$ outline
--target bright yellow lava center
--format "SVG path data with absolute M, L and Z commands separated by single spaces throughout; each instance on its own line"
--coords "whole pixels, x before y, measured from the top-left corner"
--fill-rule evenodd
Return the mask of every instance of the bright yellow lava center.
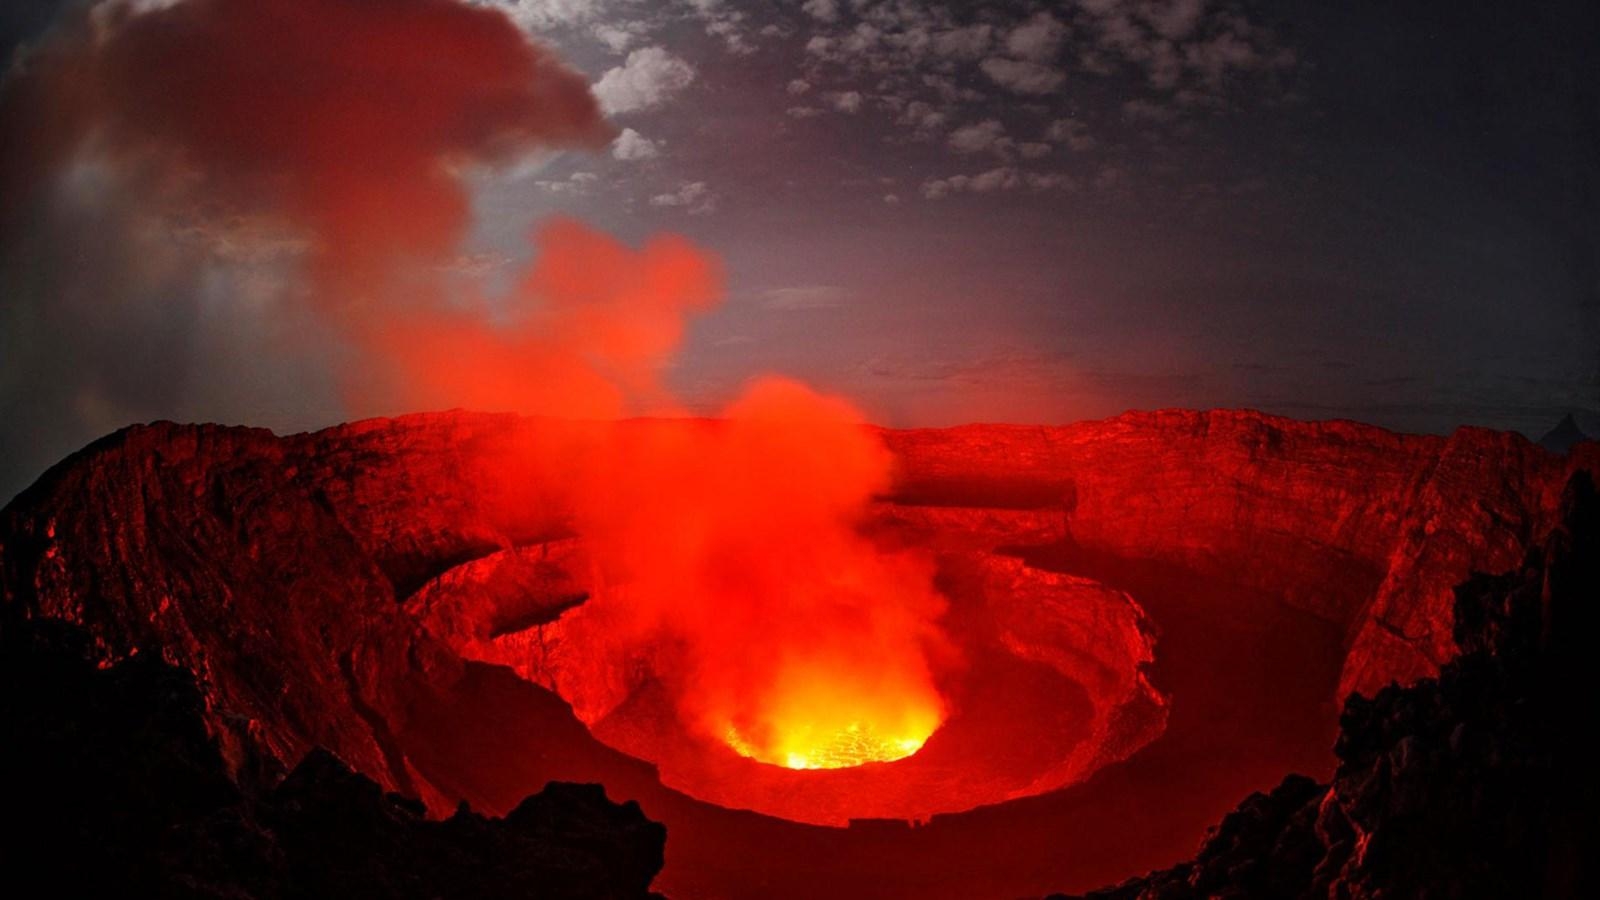
M 768 753 L 750 743 L 732 725 L 727 728 L 724 736 L 726 743 L 740 755 L 760 761 L 793 769 L 831 769 L 852 767 L 874 762 L 889 762 L 912 756 L 923 746 L 928 736 L 898 737 L 881 734 L 871 723 L 854 722 L 833 732 L 818 733 L 808 729 L 804 734 L 786 736 L 778 742 L 782 746 Z

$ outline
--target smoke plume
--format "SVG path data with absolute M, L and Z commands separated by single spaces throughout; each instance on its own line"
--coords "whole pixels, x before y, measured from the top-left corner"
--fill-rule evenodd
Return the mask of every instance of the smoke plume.
M 0 445 L 0 466 L 15 479 L 106 430 L 150 417 L 224 418 L 245 410 L 275 413 L 313 403 L 332 413 L 412 384 L 428 385 L 369 346 L 398 322 L 404 331 L 445 313 L 488 326 L 493 301 L 474 280 L 446 277 L 471 217 L 464 174 L 557 147 L 601 148 L 613 136 L 583 78 L 524 37 L 502 14 L 446 0 L 185 0 L 176 4 L 113 0 L 77 9 L 13 63 L 0 90 L 0 274 L 6 287 L 0 407 L 11 427 Z M 334 385 L 284 375 L 298 367 L 325 368 L 336 361 Z
M 471 219 L 466 173 L 556 148 L 603 149 L 613 135 L 584 79 L 527 39 L 500 13 L 446 0 L 184 0 L 172 4 L 114 0 L 81 10 L 18 61 L 0 90 L 0 269 L 7 285 L 4 410 L 15 430 L 0 448 L 0 465 L 25 466 L 24 446 L 62 453 L 61 443 L 154 415 L 206 417 L 205 396 L 234 411 L 228 391 L 276 393 L 285 409 L 306 403 L 306 383 L 272 379 L 298 361 L 336 358 L 333 400 L 344 409 L 419 409 L 461 406 L 603 420 L 676 409 L 660 380 L 689 319 L 720 300 L 718 261 L 679 237 L 658 236 L 636 250 L 570 219 L 545 222 L 532 235 L 534 260 L 505 290 L 456 265 Z M 688 724 L 769 761 L 809 764 L 842 733 L 918 745 L 944 716 L 930 661 L 942 606 L 923 560 L 877 552 L 855 529 L 867 503 L 888 484 L 891 462 L 848 405 L 783 380 L 758 380 L 718 424 L 686 422 L 648 432 L 615 428 L 566 473 L 579 526 L 601 568 L 599 597 L 635 636 L 678 648 L 673 688 Z

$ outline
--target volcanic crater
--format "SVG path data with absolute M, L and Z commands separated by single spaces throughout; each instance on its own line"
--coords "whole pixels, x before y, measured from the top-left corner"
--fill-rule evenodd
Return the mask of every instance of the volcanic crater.
M 1086 578 L 1055 574 L 999 553 L 952 550 L 941 555 L 937 585 L 952 604 L 945 618 L 959 662 L 940 687 L 953 712 L 925 743 L 904 758 L 833 767 L 782 766 L 746 758 L 726 741 L 685 728 L 663 681 L 674 678 L 673 649 L 630 639 L 584 580 L 589 567 L 579 537 L 494 552 L 451 569 L 431 581 L 405 602 L 425 629 L 464 658 L 499 665 L 563 697 L 598 740 L 659 767 L 663 783 L 700 799 L 804 822 L 841 825 L 860 818 L 917 819 L 1048 791 L 1083 778 L 1099 766 L 1123 757 L 1158 736 L 1165 724 L 1165 700 L 1144 675 L 1154 653 L 1150 626 L 1134 598 Z M 927 536 L 904 522 L 873 522 L 901 543 Z
M 931 561 L 952 648 L 937 680 L 947 714 L 922 747 L 904 759 L 836 769 L 793 769 L 747 759 L 678 715 L 673 650 L 611 625 L 609 586 L 594 582 L 591 539 L 572 521 L 558 460 L 585 447 L 568 425 L 512 416 L 448 413 L 364 422 L 287 438 L 258 430 L 160 424 L 121 431 L 61 463 L 7 508 L 0 523 L 0 582 L 11 610 L 83 625 L 106 661 L 153 652 L 198 674 L 212 729 L 237 777 L 272 779 L 317 745 L 362 773 L 443 813 L 459 802 L 502 813 L 550 780 L 596 780 L 668 826 L 667 866 L 656 886 L 676 896 L 804 896 L 823 878 L 842 896 L 1035 894 L 1111 882 L 1187 854 L 1205 827 L 1246 792 L 1275 784 L 1285 771 L 1327 772 L 1339 698 L 1429 674 L 1450 657 L 1451 588 L 1470 572 L 1509 569 L 1552 524 L 1561 488 L 1573 470 L 1600 463 L 1594 444 L 1559 458 L 1509 434 L 1466 428 L 1449 437 L 1407 436 L 1346 422 L 1302 423 L 1249 412 L 1165 411 L 1060 427 L 975 426 L 919 431 L 870 430 L 894 458 L 895 481 L 870 504 L 859 531 L 886 552 L 911 548 Z M 660 423 L 580 426 L 646 434 Z

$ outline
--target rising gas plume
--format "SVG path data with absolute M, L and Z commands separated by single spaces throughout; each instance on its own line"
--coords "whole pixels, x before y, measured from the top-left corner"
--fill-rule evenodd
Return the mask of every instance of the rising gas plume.
M 601 149 L 613 136 L 583 78 L 524 37 L 502 14 L 446 0 L 189 0 L 168 4 L 112 1 L 87 9 L 30 52 L 4 83 L 0 226 L 6 275 L 54 328 L 94 330 L 102 319 L 186 318 L 184 303 L 247 302 L 243 296 L 201 297 L 220 271 L 248 271 L 249 283 L 279 301 L 280 315 L 332 340 L 342 358 L 337 388 L 352 408 L 468 406 L 596 420 L 677 410 L 661 379 L 690 318 L 720 301 L 719 262 L 681 237 L 657 236 L 636 250 L 573 220 L 549 221 L 534 230 L 532 263 L 503 290 L 454 265 L 470 222 L 466 173 L 558 148 Z M 879 550 L 857 532 L 868 502 L 889 485 L 891 460 L 848 403 L 782 379 L 760 378 L 715 423 L 691 422 L 649 434 L 611 429 L 571 467 L 572 509 L 596 561 L 596 598 L 631 636 L 669 648 L 671 690 L 686 727 L 766 762 L 807 769 L 897 758 L 915 751 L 946 715 L 935 681 L 946 656 L 936 623 L 944 608 L 924 559 Z M 115 393 L 116 373 L 67 371 L 47 402 L 140 410 Z M 265 352 L 298 353 L 303 340 L 292 326 L 261 345 Z M 113 228 L 80 229 L 85 216 L 112 221 Z M 227 378 L 227 372 L 185 372 L 184 380 Z M 190 239 L 151 257 L 172 234 Z M 81 247 L 90 232 L 114 246 Z
M 784 379 L 757 380 L 718 422 L 685 421 L 679 426 L 617 435 L 581 492 L 580 531 L 596 543 L 598 603 L 624 605 L 648 640 L 677 657 L 661 669 L 676 675 L 671 689 L 688 724 L 709 736 L 722 738 L 744 755 L 793 768 L 823 768 L 900 758 L 916 751 L 944 718 L 945 708 L 935 687 L 933 662 L 949 655 L 934 624 L 945 604 L 932 587 L 932 565 L 916 555 L 882 553 L 856 531 L 872 497 L 889 486 L 892 459 L 848 404 Z

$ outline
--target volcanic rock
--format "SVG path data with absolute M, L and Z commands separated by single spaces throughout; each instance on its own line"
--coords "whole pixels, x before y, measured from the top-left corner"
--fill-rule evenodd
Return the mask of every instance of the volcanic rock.
M 395 739 L 416 699 L 402 694 L 418 671 L 439 682 L 460 677 L 460 657 L 413 617 L 428 605 L 402 603 L 431 580 L 474 560 L 571 536 L 570 507 L 561 473 L 541 469 L 563 453 L 582 452 L 582 436 L 544 421 L 505 415 L 442 413 L 363 422 L 281 439 L 264 430 L 160 423 L 121 430 L 60 463 L 0 513 L 0 589 L 8 609 L 83 624 L 104 661 L 149 651 L 196 673 L 206 693 L 209 718 L 236 770 L 253 757 L 284 767 L 320 745 L 386 786 L 447 807 L 455 798 L 436 790 Z M 975 551 L 1065 545 L 1229 575 L 1343 625 L 1351 642 L 1339 693 L 1427 676 L 1450 657 L 1450 591 L 1470 570 L 1505 570 L 1552 524 L 1556 499 L 1569 471 L 1600 467 L 1600 445 L 1586 444 L 1560 459 L 1513 435 L 1466 428 L 1447 438 L 1398 435 L 1349 422 L 1301 423 L 1255 413 L 1162 411 L 1061 427 L 982 426 L 880 433 L 898 460 L 899 477 L 874 520 L 930 547 Z
M 635 803 L 612 805 L 599 785 L 551 784 L 501 819 L 489 819 L 463 807 L 443 822 L 428 820 L 420 803 L 391 794 L 318 747 L 277 786 L 258 792 L 236 784 L 207 728 L 205 700 L 190 674 L 145 653 L 100 669 L 90 662 L 84 631 L 62 621 L 7 621 L 0 636 L 0 717 L 5 722 L 6 876 L 11 891 L 40 896 L 313 897 L 376 896 L 402 898 L 541 896 L 571 898 L 643 898 L 663 862 L 665 829 L 645 818 Z
M 1595 675 L 1587 644 L 1600 614 L 1600 496 L 1590 475 L 1579 474 L 1567 489 L 1561 526 L 1516 571 L 1498 576 L 1475 575 L 1456 589 L 1454 640 L 1462 655 L 1444 666 L 1440 674 L 1409 687 L 1388 686 L 1370 698 L 1353 694 L 1345 706 L 1337 749 L 1340 765 L 1330 786 L 1292 775 L 1271 793 L 1252 795 L 1207 836 L 1194 860 L 1086 896 L 1095 900 L 1181 900 L 1208 897 L 1346 898 L 1420 897 L 1474 898 L 1595 896 L 1600 877 L 1593 850 L 1599 830 L 1600 777 L 1583 747 L 1600 723 L 1600 713 L 1586 692 Z
M 501 815 L 548 780 L 602 781 L 614 795 L 646 799 L 652 816 L 705 817 L 649 767 L 599 744 L 560 697 L 507 669 L 474 661 L 464 649 L 547 632 L 582 606 L 583 585 L 556 563 L 581 550 L 564 462 L 586 451 L 595 428 L 656 428 L 648 420 L 609 427 L 455 411 L 357 423 L 283 438 L 262 430 L 159 423 L 122 430 L 64 460 L 0 512 L 0 604 L 11 619 L 72 622 L 87 634 L 85 652 L 97 666 L 154 659 L 194 674 L 206 727 L 240 791 L 271 791 L 312 748 L 321 747 L 385 790 L 419 798 L 435 812 L 461 801 Z M 1465 428 L 1448 437 L 1398 435 L 1349 422 L 1302 423 L 1246 411 L 1162 411 L 1059 427 L 986 426 L 878 433 L 896 458 L 897 478 L 863 525 L 877 540 L 924 548 L 942 559 L 1021 560 L 1024 581 L 1076 571 L 1049 561 L 1100 557 L 1163 574 L 1169 585 L 1206 579 L 1203 616 L 1229 616 L 1228 584 L 1307 610 L 1345 638 L 1344 675 L 1327 692 L 1367 692 L 1433 675 L 1454 656 L 1452 588 L 1471 572 L 1513 569 L 1557 523 L 1560 491 L 1573 471 L 1600 469 L 1600 446 L 1587 442 L 1558 457 L 1514 435 Z M 729 840 L 796 840 L 796 832 L 730 815 L 717 830 L 679 837 L 673 859 L 712 868 Z M 915 830 L 906 848 L 936 845 L 959 867 L 968 827 L 995 820 L 979 815 Z M 488 591 L 476 610 L 451 604 L 463 585 Z M 804 833 L 820 854 L 845 846 L 818 832 Z M 845 872 L 877 865 L 865 858 L 840 862 Z M 1011 832 L 1005 852 L 1033 852 Z M 725 882 L 699 882 L 709 896 Z
M 1253 412 L 1165 410 L 1059 427 L 979 426 L 883 433 L 901 463 L 902 479 L 892 499 L 902 507 L 999 506 L 1032 514 L 1020 519 L 983 518 L 982 541 L 1025 546 L 1036 542 L 1044 521 L 1053 521 L 1066 542 L 1120 557 L 1178 564 L 1202 574 L 1223 574 L 1343 625 L 1351 641 L 1339 695 L 1431 675 L 1454 653 L 1449 640 L 1452 587 L 1474 570 L 1497 571 L 1517 565 L 1526 547 L 1551 527 L 1559 493 L 1571 471 L 1600 468 L 1600 446 L 1585 443 L 1566 459 L 1555 458 L 1518 435 L 1464 427 L 1447 438 L 1397 434 L 1348 421 L 1301 423 Z

